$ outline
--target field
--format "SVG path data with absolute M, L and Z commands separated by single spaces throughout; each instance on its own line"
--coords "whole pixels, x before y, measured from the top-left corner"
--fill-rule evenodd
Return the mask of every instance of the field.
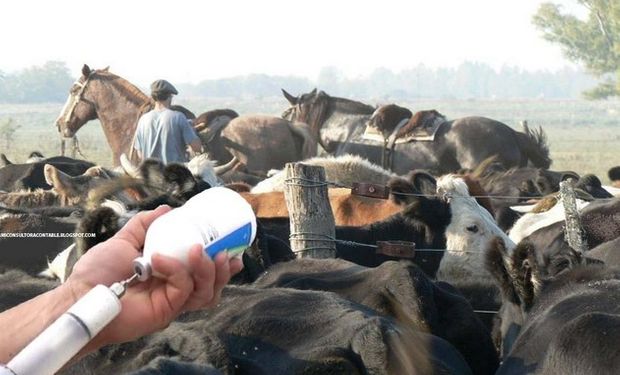
M 403 102 L 397 103 L 414 110 L 435 108 L 449 118 L 456 118 L 469 115 L 479 115 L 496 119 L 518 129 L 520 120 L 527 120 L 531 126 L 542 126 L 547 135 L 553 161 L 552 168 L 556 170 L 571 170 L 581 173 L 595 173 L 607 184 L 607 171 L 611 166 L 620 165 L 620 101 L 548 100 L 532 100 L 454 100 L 450 101 L 430 100 Z M 60 148 L 59 136 L 53 124 L 62 107 L 62 103 L 47 104 L 0 105 L 0 125 L 10 118 L 20 127 L 10 142 L 0 138 L 0 152 L 4 152 L 11 161 L 23 161 L 31 151 L 38 150 L 47 156 L 58 155 Z M 189 108 L 197 114 L 213 108 L 231 108 L 242 114 L 261 113 L 279 115 L 286 107 L 286 101 L 281 97 L 234 99 L 185 99 L 181 97 L 176 102 Z M 88 159 L 105 166 L 111 165 L 111 154 L 98 121 L 93 121 L 82 128 L 78 133 L 81 149 Z M 381 103 L 385 100 L 363 100 L 368 103 Z

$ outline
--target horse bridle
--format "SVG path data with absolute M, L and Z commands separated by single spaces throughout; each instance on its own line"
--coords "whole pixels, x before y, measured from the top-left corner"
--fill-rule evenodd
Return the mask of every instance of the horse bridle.
M 70 93 L 72 100 L 71 104 L 63 119 L 62 118 L 62 123 L 67 126 L 74 112 L 77 105 L 80 101 L 84 100 L 83 96 L 89 82 L 91 78 L 95 73 L 93 70 L 86 78 L 84 82 L 76 81 L 73 86 L 78 85 L 80 88 L 77 94 Z

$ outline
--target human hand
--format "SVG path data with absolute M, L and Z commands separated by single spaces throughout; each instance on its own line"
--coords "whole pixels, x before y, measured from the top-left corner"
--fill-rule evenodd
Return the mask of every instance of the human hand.
M 229 259 L 227 253 L 219 253 L 213 261 L 203 253 L 201 245 L 197 244 L 191 247 L 189 254 L 189 267 L 175 259 L 157 254 L 152 257 L 152 268 L 166 278 L 151 278 L 145 282 L 132 285 L 121 299 L 122 307 L 121 313 L 87 346 L 88 351 L 104 345 L 129 341 L 164 328 L 183 311 L 195 310 L 216 305 L 219 301 L 222 289 L 227 284 L 231 277 L 242 269 L 242 261 L 237 258 Z M 76 300 L 99 283 L 108 286 L 115 282 L 123 280 L 133 275 L 132 261 L 141 254 L 147 229 L 154 220 L 171 209 L 167 206 L 162 206 L 152 211 L 144 211 L 136 215 L 113 237 L 89 250 L 75 265 L 72 273 L 65 284 Z

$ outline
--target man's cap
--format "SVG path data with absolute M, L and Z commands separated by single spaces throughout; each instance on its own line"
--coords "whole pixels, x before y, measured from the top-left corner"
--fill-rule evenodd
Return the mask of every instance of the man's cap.
M 176 89 L 171 83 L 167 81 L 162 79 L 163 80 L 158 80 L 154 81 L 151 85 L 151 93 L 154 94 L 172 94 L 176 95 L 179 93 Z

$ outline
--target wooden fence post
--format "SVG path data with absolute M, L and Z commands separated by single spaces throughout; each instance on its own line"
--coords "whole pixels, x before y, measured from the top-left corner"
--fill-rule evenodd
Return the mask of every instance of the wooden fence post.
M 335 237 L 335 223 L 329 200 L 324 168 L 319 166 L 312 166 L 299 163 L 287 163 L 285 167 L 286 176 L 284 194 L 290 218 L 290 245 L 297 258 L 334 258 L 336 254 Z
M 589 250 L 584 236 L 579 213 L 576 203 L 576 198 L 572 183 L 573 179 L 568 179 L 568 180 L 560 182 L 560 198 L 563 204 L 565 213 L 565 224 L 564 228 L 565 238 L 571 248 L 582 254 Z

